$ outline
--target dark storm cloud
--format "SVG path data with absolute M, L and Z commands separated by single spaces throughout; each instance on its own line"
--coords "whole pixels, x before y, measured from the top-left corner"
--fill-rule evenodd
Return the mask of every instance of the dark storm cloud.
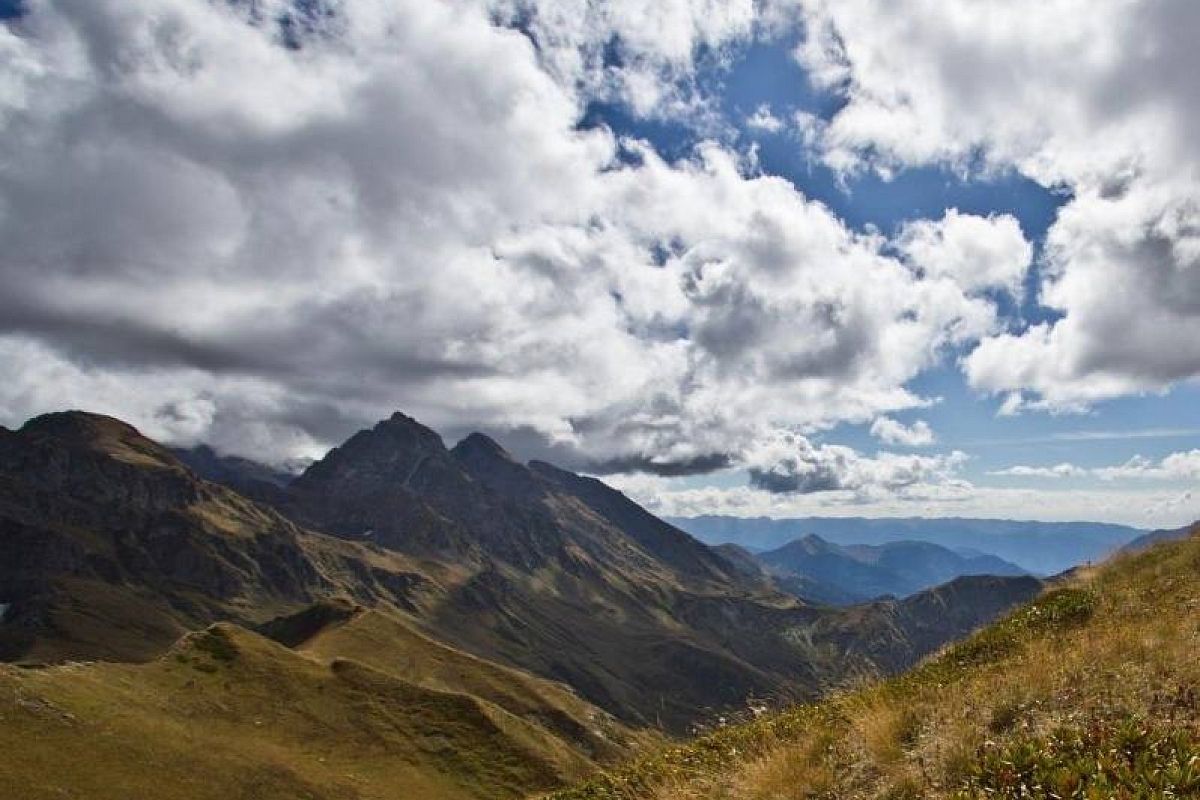
M 752 467 L 749 472 L 751 486 L 770 492 L 782 494 L 793 493 L 804 494 L 837 490 L 843 488 L 838 476 L 827 470 L 822 470 L 803 473 L 790 472 L 786 470 L 764 470 Z

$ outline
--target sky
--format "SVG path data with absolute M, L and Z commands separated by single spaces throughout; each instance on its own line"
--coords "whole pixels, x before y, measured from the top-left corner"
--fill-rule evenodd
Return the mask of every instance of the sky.
M 35 414 L 72 407 L 117 415 L 154 437 L 283 465 L 301 463 L 399 408 L 453 439 L 481 428 L 517 453 L 600 476 L 661 514 L 960 516 L 1118 521 L 1152 529 L 1200 519 L 1200 98 L 1199 4 L 1188 0 L 673 0 L 0 0 L 0 423 L 13 428 Z

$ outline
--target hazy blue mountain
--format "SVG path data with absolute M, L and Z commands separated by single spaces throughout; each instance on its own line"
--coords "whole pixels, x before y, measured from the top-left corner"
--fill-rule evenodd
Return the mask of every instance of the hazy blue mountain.
M 1162 542 L 1180 540 L 1192 535 L 1198 530 L 1196 524 L 1177 529 L 1167 529 L 1152 531 L 1141 536 L 1128 543 L 1121 549 L 1125 552 L 1136 553 L 1146 549 L 1155 544 Z
M 1051 522 L 950 518 L 801 518 L 783 519 L 704 516 L 691 518 L 672 518 L 668 520 L 708 544 L 734 543 L 752 552 L 774 549 L 810 534 L 816 534 L 826 541 L 838 545 L 875 545 L 904 541 L 930 542 L 954 550 L 965 548 L 972 552 L 994 555 L 1034 574 L 1051 575 L 1085 562 L 1100 560 L 1142 535 L 1145 531 L 1123 525 L 1089 522 Z
M 852 604 L 883 596 L 905 597 L 965 575 L 1017 576 L 1028 573 L 1016 565 L 991 555 L 961 555 L 937 544 L 910 541 L 873 545 L 840 546 L 811 534 L 776 549 L 759 554 L 754 558 L 764 565 L 780 587 L 807 600 L 838 605 Z

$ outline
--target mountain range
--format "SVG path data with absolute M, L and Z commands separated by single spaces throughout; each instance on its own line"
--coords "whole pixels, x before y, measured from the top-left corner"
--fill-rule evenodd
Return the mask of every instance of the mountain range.
M 383 798 L 405 791 L 424 797 L 505 797 L 552 788 L 626 756 L 649 739 L 680 732 L 724 709 L 808 699 L 864 675 L 892 674 L 1040 591 L 1041 582 L 1029 576 L 964 578 L 907 597 L 836 609 L 799 600 L 766 576 L 659 519 L 604 483 L 539 462 L 521 464 L 492 439 L 475 433 L 448 449 L 435 432 L 401 413 L 355 435 L 291 480 L 209 452 L 170 450 L 117 419 L 80 412 L 45 414 L 0 437 L 0 658 L 21 666 L 0 670 L 0 745 L 16 772 L 39 784 L 27 796 L 169 797 L 153 764 L 167 764 L 180 797 Z
M 1083 563 L 1101 561 L 1147 531 L 1117 524 L 1090 522 L 1054 522 L 958 518 L 889 518 L 815 517 L 782 519 L 721 516 L 669 517 L 668 521 L 710 545 L 736 544 L 753 551 L 773 550 L 812 533 L 836 545 L 878 545 L 906 541 L 927 542 L 960 552 L 985 553 L 998 557 L 1036 575 L 1053 575 Z
M 1018 566 L 989 554 L 959 553 L 932 543 L 905 541 L 876 545 L 837 545 L 811 534 L 776 549 L 757 554 L 746 552 L 746 556 L 758 563 L 773 577 L 777 586 L 805 600 L 836 605 L 849 605 L 883 597 L 905 597 L 963 576 L 981 575 L 1016 576 L 1028 574 Z M 720 549 L 723 553 L 737 545 L 725 545 Z

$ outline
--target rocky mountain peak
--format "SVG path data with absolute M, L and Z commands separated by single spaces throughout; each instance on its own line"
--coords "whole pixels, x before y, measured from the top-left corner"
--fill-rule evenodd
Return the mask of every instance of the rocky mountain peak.
M 389 418 L 378 423 L 373 428 L 361 430 L 340 446 L 333 449 L 322 459 L 312 464 L 296 481 L 301 486 L 315 482 L 341 481 L 398 483 L 404 485 L 411 481 L 417 471 L 430 459 L 446 459 L 447 453 L 443 440 L 436 432 L 404 414 L 396 412 Z
M 496 441 L 484 434 L 476 432 L 467 436 L 452 449 L 451 453 L 471 477 L 512 500 L 528 501 L 544 492 L 545 488 L 540 480 Z
M 459 442 L 451 451 L 459 458 L 473 460 L 482 459 L 497 460 L 512 463 L 517 463 L 516 459 L 496 441 L 485 434 L 478 432 L 473 432 Z

